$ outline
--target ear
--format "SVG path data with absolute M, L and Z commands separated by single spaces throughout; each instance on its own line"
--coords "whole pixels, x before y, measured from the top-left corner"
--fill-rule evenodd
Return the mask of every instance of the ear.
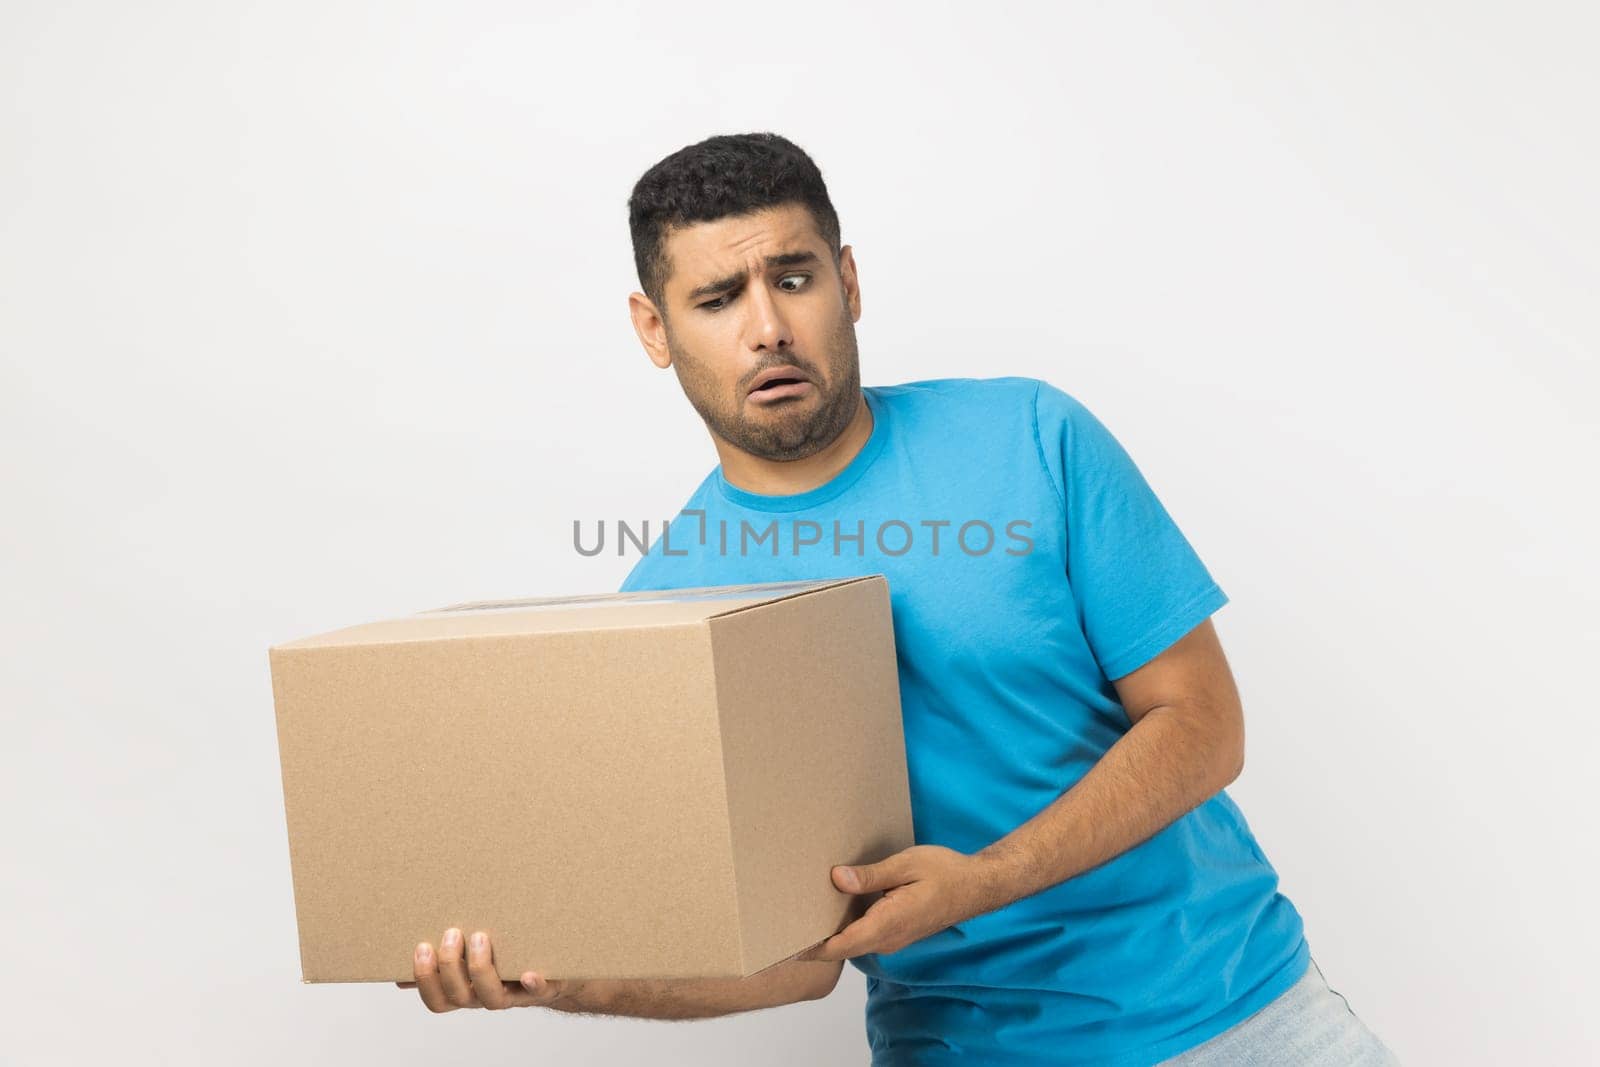
M 861 296 L 852 245 L 843 245 L 840 251 L 840 267 L 841 279 L 853 322 L 858 322 L 861 315 Z
M 652 363 L 663 370 L 671 366 L 671 354 L 667 342 L 664 320 L 651 300 L 641 292 L 634 292 L 629 295 L 629 312 L 635 331 Z

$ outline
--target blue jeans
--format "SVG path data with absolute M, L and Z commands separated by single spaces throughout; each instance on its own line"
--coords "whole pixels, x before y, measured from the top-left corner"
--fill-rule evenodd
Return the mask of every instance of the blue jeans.
M 1397 1057 L 1355 1014 L 1344 997 L 1330 988 L 1313 958 L 1304 976 L 1283 994 L 1252 1015 L 1219 1034 L 1173 1058 L 1163 1061 L 1160 1067 L 1247 1067 L 1266 1064 L 1275 1067 L 1371 1067 L 1399 1065 Z

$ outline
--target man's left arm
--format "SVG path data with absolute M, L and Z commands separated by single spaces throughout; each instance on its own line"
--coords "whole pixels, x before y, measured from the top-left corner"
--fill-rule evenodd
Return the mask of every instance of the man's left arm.
M 1113 683 L 1133 725 L 1078 782 L 1038 815 L 973 857 L 988 867 L 999 906 L 1050 887 L 1090 869 L 1142 843 L 1237 779 L 1244 762 L 1244 723 L 1240 696 L 1211 619 L 1207 619 L 1145 665 Z
M 1241 773 L 1244 755 L 1244 723 L 1239 693 L 1210 618 L 1140 668 L 1113 681 L 1132 726 L 1079 781 L 1043 810 L 1003 838 L 972 855 L 935 845 L 916 845 L 875 864 L 833 868 L 834 885 L 848 893 L 886 892 L 860 919 L 800 956 L 805 959 L 844 959 L 865 954 L 891 952 L 949 926 L 996 909 L 1074 877 L 1138 845 L 1220 791 Z

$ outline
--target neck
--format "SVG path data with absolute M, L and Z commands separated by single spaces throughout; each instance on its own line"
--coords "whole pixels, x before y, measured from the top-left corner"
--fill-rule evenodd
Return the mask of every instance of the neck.
M 713 433 L 713 438 L 726 480 L 739 490 L 767 495 L 791 495 L 806 492 L 825 484 L 845 468 L 859 453 L 871 435 L 873 424 L 871 411 L 862 394 L 858 392 L 856 412 L 842 432 L 821 450 L 803 459 L 780 461 L 764 459 L 738 449 Z

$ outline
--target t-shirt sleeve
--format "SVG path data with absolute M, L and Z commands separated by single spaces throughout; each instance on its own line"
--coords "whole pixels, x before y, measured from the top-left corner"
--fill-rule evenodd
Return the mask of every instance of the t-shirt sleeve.
M 1128 453 L 1107 427 L 1076 398 L 1043 381 L 1036 394 L 1035 413 L 1042 460 L 1061 500 L 1065 527 L 1066 576 L 1073 593 L 1081 627 L 1107 679 L 1117 679 L 1146 664 L 1229 601 Z

